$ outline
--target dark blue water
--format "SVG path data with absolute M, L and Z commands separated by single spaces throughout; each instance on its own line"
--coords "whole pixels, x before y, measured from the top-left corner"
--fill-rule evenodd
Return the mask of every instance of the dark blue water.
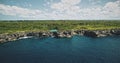
M 120 36 L 115 36 L 100 38 L 92 38 L 81 36 L 75 36 L 71 38 L 63 38 L 59 39 L 53 38 L 37 38 L 25 39 L 12 42 L 10 42 L 3 44 L 0 45 L 0 63 L 120 63 Z

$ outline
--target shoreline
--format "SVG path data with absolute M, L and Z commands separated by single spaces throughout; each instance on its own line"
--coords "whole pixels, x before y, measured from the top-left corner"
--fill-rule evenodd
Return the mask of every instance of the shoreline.
M 120 29 L 113 29 L 109 30 L 76 30 L 72 31 L 74 30 L 70 31 L 65 31 L 51 32 L 47 31 L 41 32 L 42 31 L 37 32 L 39 31 L 35 32 L 36 31 L 32 32 L 19 32 L 11 34 L 0 34 L 0 43 L 4 43 L 9 41 L 13 41 L 22 39 L 34 37 L 42 38 L 43 36 L 43 38 L 46 37 L 63 38 L 64 37 L 69 38 L 75 35 L 80 35 L 90 37 L 94 37 L 92 38 L 98 37 L 102 37 L 116 35 L 116 36 L 120 35 Z

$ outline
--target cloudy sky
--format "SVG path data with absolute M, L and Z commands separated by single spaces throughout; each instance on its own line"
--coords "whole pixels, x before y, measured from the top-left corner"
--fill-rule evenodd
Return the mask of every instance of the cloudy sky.
M 65 20 L 63 19 L 70 20 L 89 20 L 89 19 L 91 20 L 96 19 L 94 20 L 102 19 L 100 20 L 106 19 L 111 20 L 109 19 L 120 20 L 120 0 L 0 0 L 0 20 Z

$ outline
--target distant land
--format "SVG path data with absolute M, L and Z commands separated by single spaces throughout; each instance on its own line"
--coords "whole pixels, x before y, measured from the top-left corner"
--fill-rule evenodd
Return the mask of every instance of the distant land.
M 5 21 L 4 20 L 2 21 L 1 19 L 0 24 L 0 34 L 5 33 L 12 33 L 24 31 L 48 31 L 52 29 L 57 29 L 61 31 L 64 30 L 99 30 L 114 29 L 119 29 L 120 27 L 120 20 L 15 20 L 7 21 L 9 20 Z
M 75 35 L 81 35 L 91 37 L 102 37 L 107 36 L 118 35 L 116 36 L 120 35 L 120 20 L 23 20 L 25 21 L 21 20 L 18 20 L 14 21 L 0 21 L 0 43 L 8 42 L 9 41 L 18 40 L 22 38 L 35 37 L 51 37 L 58 38 L 65 37 L 69 38 Z

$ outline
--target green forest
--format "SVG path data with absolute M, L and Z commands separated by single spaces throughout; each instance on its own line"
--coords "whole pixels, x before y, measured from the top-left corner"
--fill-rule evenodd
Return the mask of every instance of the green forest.
M 100 30 L 115 29 L 120 29 L 120 21 L 118 20 L 15 20 L 17 21 L 13 20 L 15 21 L 0 21 L 0 34 L 5 33 L 9 33 L 20 32 L 25 31 L 23 32 L 36 31 L 48 31 L 52 29 L 56 29 L 60 31 L 67 30 Z

